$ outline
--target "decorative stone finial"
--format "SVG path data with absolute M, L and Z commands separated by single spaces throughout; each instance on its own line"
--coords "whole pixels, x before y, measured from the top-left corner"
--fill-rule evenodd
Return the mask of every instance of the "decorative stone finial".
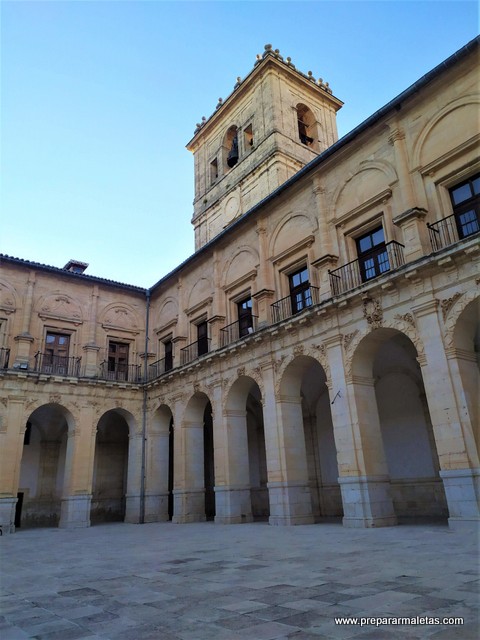
M 218 99 L 218 104 L 216 105 L 216 109 L 218 109 L 222 106 L 223 102 L 223 99 L 221 98 Z

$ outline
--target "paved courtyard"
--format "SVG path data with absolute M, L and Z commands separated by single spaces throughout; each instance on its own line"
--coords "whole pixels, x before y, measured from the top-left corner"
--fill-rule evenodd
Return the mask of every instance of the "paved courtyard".
M 421 525 L 367 530 L 344 529 L 339 523 L 294 527 L 271 527 L 264 523 L 226 526 L 209 523 L 182 525 L 162 523 L 142 525 L 114 524 L 70 531 L 55 529 L 21 530 L 14 535 L 1 537 L 1 598 L 0 637 L 4 640 L 35 638 L 45 640 L 103 640 L 266 640 L 283 639 L 308 640 L 354 638 L 383 640 L 387 638 L 453 640 L 478 638 L 478 549 L 476 536 L 450 532 L 446 526 Z M 464 618 L 463 626 L 421 625 L 356 626 L 335 624 L 335 616 Z

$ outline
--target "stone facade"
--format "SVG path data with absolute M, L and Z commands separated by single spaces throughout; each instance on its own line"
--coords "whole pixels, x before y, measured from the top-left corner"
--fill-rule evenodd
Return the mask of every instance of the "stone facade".
M 109 520 L 236 523 L 265 519 L 276 525 L 313 523 L 340 517 L 348 527 L 389 526 L 406 519 L 447 518 L 452 528 L 477 526 L 479 517 L 478 400 L 478 292 L 479 276 L 478 41 L 473 41 L 338 142 L 333 114 L 341 105 L 327 85 L 299 72 L 270 47 L 211 118 L 200 123 L 189 146 L 195 153 L 196 197 L 194 219 L 197 253 L 148 290 L 4 256 L 0 278 L 0 523 L 5 533 L 22 526 L 82 527 Z M 238 154 L 232 168 L 226 164 L 232 150 Z M 270 136 L 264 122 L 276 123 Z

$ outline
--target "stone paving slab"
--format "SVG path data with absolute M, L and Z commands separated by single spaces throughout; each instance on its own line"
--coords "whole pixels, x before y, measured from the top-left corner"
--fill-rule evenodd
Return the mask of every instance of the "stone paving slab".
M 0 636 L 2 640 L 33 638 L 40 640 L 311 640 L 388 639 L 477 640 L 479 633 L 478 537 L 473 534 L 454 532 L 441 525 L 413 525 L 367 530 L 346 529 L 335 523 L 289 527 L 270 527 L 266 523 L 235 525 L 157 523 L 145 525 L 112 524 L 77 530 L 43 529 L 18 531 L 15 535 L 0 537 L 1 569 L 0 596 Z M 335 616 L 388 616 L 407 617 L 426 616 L 433 617 L 463 617 L 464 625 L 391 625 L 387 626 L 335 624 Z

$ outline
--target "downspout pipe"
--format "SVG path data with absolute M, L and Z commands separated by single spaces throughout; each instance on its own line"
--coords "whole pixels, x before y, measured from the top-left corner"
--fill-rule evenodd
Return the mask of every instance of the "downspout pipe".
M 150 296 L 149 288 L 146 293 L 146 310 L 145 333 L 144 363 L 143 382 L 142 429 L 141 467 L 140 505 L 140 516 L 139 520 L 140 524 L 145 524 L 145 503 L 146 481 L 146 455 L 147 433 L 147 394 L 148 368 L 149 324 Z

